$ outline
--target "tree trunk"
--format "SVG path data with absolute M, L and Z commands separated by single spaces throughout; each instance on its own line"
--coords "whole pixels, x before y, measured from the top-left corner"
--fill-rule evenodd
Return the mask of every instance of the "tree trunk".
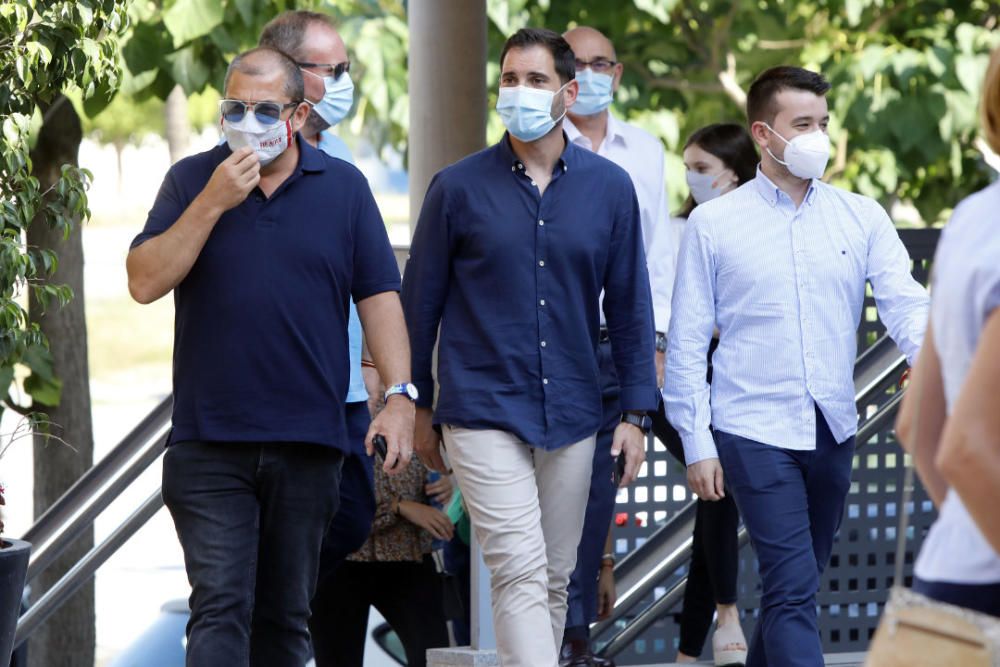
M 33 299 L 29 305 L 30 318 L 39 324 L 49 341 L 56 376 L 62 380 L 61 404 L 56 407 L 35 406 L 38 410 L 47 413 L 52 423 L 51 432 L 71 445 L 37 435 L 34 444 L 34 514 L 38 517 L 93 464 L 93 437 L 89 380 L 87 334 L 84 314 L 83 255 L 81 226 L 75 225 L 68 239 L 63 240 L 61 233 L 36 220 L 28 229 L 27 240 L 30 244 L 55 250 L 59 258 L 58 270 L 53 279 L 54 283 L 70 285 L 75 296 L 67 306 L 43 312 Z M 59 665 L 88 667 L 94 664 L 96 640 L 94 586 L 91 580 L 70 598 L 30 639 L 29 660 L 32 667 L 50 667 Z M 35 149 L 31 153 L 34 173 L 43 191 L 57 181 L 63 164 L 77 164 L 82 134 L 81 122 L 72 104 L 60 95 L 50 108 L 44 110 L 44 120 Z M 33 582 L 32 597 L 36 600 L 94 544 L 93 532 L 90 528 L 59 559 Z
M 175 163 L 185 155 L 189 143 L 190 127 L 187 112 L 187 98 L 180 85 L 176 85 L 166 99 L 164 107 L 165 121 L 165 132 L 169 150 L 171 163 Z

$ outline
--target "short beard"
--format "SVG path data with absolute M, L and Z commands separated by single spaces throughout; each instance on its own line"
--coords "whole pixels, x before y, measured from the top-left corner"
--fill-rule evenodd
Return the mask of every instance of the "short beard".
M 326 121 L 312 108 L 301 131 L 304 136 L 308 137 L 312 137 L 317 135 L 330 127 L 330 124 Z

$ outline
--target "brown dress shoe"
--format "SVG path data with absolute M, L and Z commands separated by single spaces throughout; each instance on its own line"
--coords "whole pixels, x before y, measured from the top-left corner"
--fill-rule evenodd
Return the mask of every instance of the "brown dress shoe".
M 583 639 L 570 639 L 563 642 L 560 652 L 559 661 L 559 667 L 593 667 L 593 655 L 588 641 Z

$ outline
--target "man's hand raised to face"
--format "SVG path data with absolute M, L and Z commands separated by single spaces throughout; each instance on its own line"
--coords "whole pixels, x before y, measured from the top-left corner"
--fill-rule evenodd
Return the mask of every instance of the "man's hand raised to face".
M 220 214 L 241 204 L 260 181 L 260 163 L 258 157 L 252 148 L 244 146 L 233 153 L 216 168 L 202 192 L 206 202 L 217 208 Z

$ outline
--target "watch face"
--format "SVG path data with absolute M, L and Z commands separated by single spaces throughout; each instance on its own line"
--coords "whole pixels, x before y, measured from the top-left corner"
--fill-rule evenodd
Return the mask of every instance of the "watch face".
M 405 386 L 405 391 L 408 397 L 412 400 L 417 400 L 419 396 L 419 393 L 415 385 L 411 383 L 407 383 Z

